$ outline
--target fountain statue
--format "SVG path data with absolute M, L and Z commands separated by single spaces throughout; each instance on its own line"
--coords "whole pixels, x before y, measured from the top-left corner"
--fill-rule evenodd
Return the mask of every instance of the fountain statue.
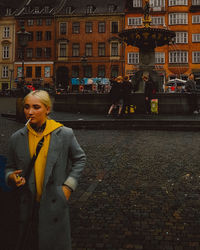
M 157 91 L 162 91 L 162 85 L 160 82 L 160 78 L 158 74 L 155 70 L 155 48 L 161 46 L 165 45 L 170 43 L 175 36 L 175 32 L 167 29 L 157 28 L 151 28 L 150 6 L 148 0 L 145 0 L 144 12 L 144 16 L 143 23 L 144 27 L 140 28 L 135 28 L 123 30 L 123 31 L 119 33 L 120 38 L 128 45 L 134 46 L 139 48 L 139 70 L 135 74 L 133 81 L 135 87 L 136 93 L 141 90 L 140 86 L 143 81 L 142 79 L 143 75 L 149 75 L 156 84 Z

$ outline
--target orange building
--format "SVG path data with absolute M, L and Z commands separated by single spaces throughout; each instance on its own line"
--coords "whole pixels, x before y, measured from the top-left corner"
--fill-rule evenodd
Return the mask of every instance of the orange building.
M 16 32 L 20 30 L 22 23 L 24 26 L 26 31 L 29 32 L 29 37 L 27 45 L 24 52 L 24 75 L 26 83 L 35 85 L 37 87 L 49 87 L 53 86 L 54 82 L 54 71 L 55 49 L 55 29 L 53 11 L 53 6 L 50 4 L 46 5 L 38 4 L 38 2 L 33 0 L 29 2 L 26 6 L 18 10 L 15 16 L 16 18 Z M 16 45 L 15 78 L 20 80 L 22 73 L 22 54 L 23 52 L 18 41 L 17 32 L 16 34 Z
M 189 73 L 193 72 L 197 81 L 200 76 L 200 0 L 149 0 L 150 7 L 150 15 L 152 20 L 151 27 L 165 28 L 176 32 L 176 36 L 173 42 L 162 47 L 157 47 L 155 50 L 155 69 L 159 72 L 163 79 L 163 82 L 176 77 L 183 79 L 187 79 Z M 146 1 L 141 0 L 128 0 L 127 2 L 125 18 L 125 28 L 127 29 L 137 27 L 143 27 L 143 9 Z M 125 56 L 125 70 L 126 74 L 131 75 L 138 70 L 139 60 L 139 50 L 136 48 L 131 46 L 127 46 Z
M 71 0 L 65 2 L 61 9 L 57 11 L 55 16 L 56 22 L 56 53 L 55 68 L 56 84 L 65 87 L 68 81 L 72 78 L 96 78 L 108 78 L 124 74 L 124 44 L 123 47 L 117 33 L 124 29 L 124 2 L 119 0 L 115 1 L 116 2 L 106 0 L 100 1 L 92 1 Z

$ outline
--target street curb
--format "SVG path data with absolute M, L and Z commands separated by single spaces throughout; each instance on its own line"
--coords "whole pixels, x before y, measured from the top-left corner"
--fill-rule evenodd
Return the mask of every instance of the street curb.
M 199 120 L 185 119 L 177 120 L 179 119 L 155 119 L 157 118 L 151 119 L 150 117 L 147 119 L 109 119 L 111 118 L 106 119 L 84 120 L 85 119 L 77 120 L 57 120 L 57 121 L 70 128 L 75 129 L 108 130 L 155 130 L 178 131 L 200 131 L 200 122 Z M 12 114 L 1 114 L 2 117 L 5 117 L 9 119 L 16 120 L 16 115 Z

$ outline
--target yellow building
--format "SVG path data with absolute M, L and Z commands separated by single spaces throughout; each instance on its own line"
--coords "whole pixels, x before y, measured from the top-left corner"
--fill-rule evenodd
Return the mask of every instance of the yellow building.
M 158 27 L 175 31 L 176 35 L 173 43 L 155 49 L 155 69 L 159 72 L 163 79 L 163 82 L 176 77 L 183 79 L 187 79 L 188 75 L 192 72 L 194 73 L 197 83 L 200 78 L 200 0 L 149 0 L 150 8 L 150 15 L 152 20 L 151 27 L 154 28 Z M 127 5 L 125 23 L 126 29 L 138 27 L 143 27 L 143 9 L 145 4 L 145 0 L 132 0 L 127 2 Z M 138 70 L 139 64 L 139 51 L 136 47 L 128 46 L 126 48 L 125 68 L 126 74 L 131 75 Z
M 7 12 L 5 16 L 0 17 L 0 35 L 1 39 L 0 48 L 0 91 L 7 89 L 13 88 L 14 82 L 14 71 L 15 51 L 15 17 L 10 15 L 9 9 L 7 9 Z

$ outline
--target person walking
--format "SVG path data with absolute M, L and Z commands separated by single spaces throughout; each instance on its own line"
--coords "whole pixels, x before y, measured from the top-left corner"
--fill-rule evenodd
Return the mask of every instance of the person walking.
M 130 95 L 133 89 L 131 82 L 130 83 L 129 78 L 128 76 L 124 76 L 123 83 L 123 96 L 124 110 L 125 108 L 128 114 L 130 113 L 130 106 L 131 104 L 130 99 Z
M 144 85 L 145 83 L 144 89 L 145 87 L 144 91 L 145 99 L 145 110 L 146 114 L 151 114 L 151 100 L 153 96 L 155 88 L 154 87 L 153 81 L 148 77 L 150 76 L 144 75 L 143 77 Z
M 112 103 L 108 111 L 107 117 L 111 115 L 114 108 L 118 107 L 118 112 L 117 116 L 120 117 L 122 112 L 123 106 L 123 78 L 122 76 L 118 76 L 113 82 L 112 80 L 112 87 L 110 92 L 110 96 Z
M 192 72 L 189 76 L 189 78 L 185 84 L 185 90 L 188 94 L 188 100 L 189 106 L 189 110 L 191 114 L 197 114 L 199 113 L 198 100 L 196 85 L 196 82 L 194 80 L 194 75 Z
M 7 165 L 5 171 L 5 176 L 7 184 L 13 188 L 16 193 L 19 207 L 18 222 L 19 232 L 15 250 L 71 250 L 70 222 L 69 215 L 69 205 L 68 201 L 72 192 L 76 189 L 79 178 L 85 166 L 86 157 L 84 152 L 78 143 L 72 130 L 55 121 L 48 118 L 51 108 L 51 100 L 48 93 L 42 90 L 36 90 L 28 94 L 24 99 L 24 111 L 27 121 L 27 125 L 13 134 L 10 139 Z

